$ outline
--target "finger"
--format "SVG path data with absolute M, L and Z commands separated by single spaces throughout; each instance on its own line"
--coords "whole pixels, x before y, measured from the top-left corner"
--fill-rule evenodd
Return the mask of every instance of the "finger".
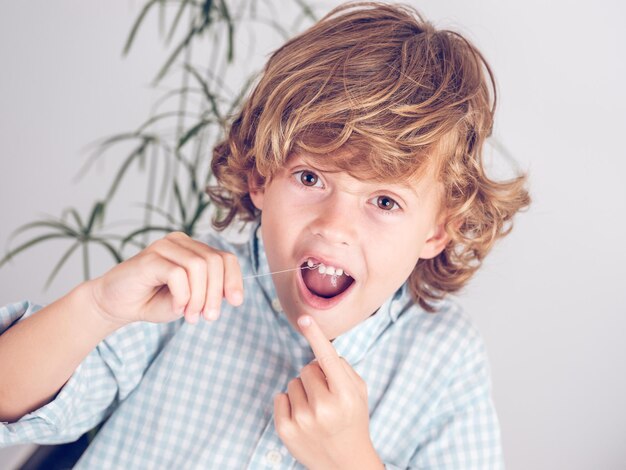
M 310 345 L 319 364 L 326 377 L 331 392 L 335 392 L 341 389 L 346 384 L 349 379 L 346 374 L 342 365 L 339 357 L 335 349 L 312 317 L 305 315 L 298 318 L 298 324 L 304 336 Z
M 186 270 L 181 266 L 162 257 L 158 253 L 153 253 L 145 256 L 145 262 L 149 265 L 149 269 L 142 270 L 154 277 L 148 281 L 151 285 L 158 286 L 166 285 L 172 298 L 172 309 L 180 316 L 184 315 L 184 310 L 190 299 L 190 292 L 189 283 Z M 187 316 L 186 320 L 191 323 L 193 319 Z M 147 321 L 151 318 L 145 318 Z
M 204 315 L 207 320 L 216 320 L 219 316 L 220 307 L 223 295 L 224 266 L 221 256 L 213 256 L 207 260 L 207 268 L 208 274 L 207 281 L 208 285 L 207 286 L 206 305 L 204 309 Z
M 309 402 L 312 407 L 315 407 L 316 402 L 320 400 L 324 400 L 324 395 L 328 393 L 329 391 L 327 380 L 325 375 L 316 360 L 303 368 L 300 373 L 300 378 Z
M 222 253 L 222 257 L 224 265 L 224 295 L 230 304 L 234 306 L 238 306 L 242 304 L 243 300 L 243 279 L 239 262 L 236 256 L 231 253 Z
M 233 254 L 216 250 L 204 243 L 194 240 L 185 234 L 180 232 L 174 232 L 168 235 L 173 241 L 187 248 L 207 260 L 207 267 L 216 255 L 222 258 L 223 269 L 221 273 L 222 281 L 224 288 L 222 294 L 232 306 L 239 306 L 243 301 L 243 280 L 238 258 Z M 215 278 L 209 273 L 207 292 L 207 298 L 203 310 L 205 316 L 215 320 L 219 314 L 219 309 L 221 302 L 221 295 L 219 301 L 209 304 L 209 289 L 213 294 L 213 289 L 208 286 L 212 285 L 216 290 L 219 286 L 215 284 Z
M 288 395 L 284 393 L 280 393 L 274 397 L 274 416 L 275 426 L 276 430 L 280 436 L 284 429 L 291 419 L 291 408 L 289 400 Z
M 218 318 L 221 301 L 221 289 L 223 274 L 223 267 L 220 261 L 215 259 L 219 256 L 219 252 L 204 243 L 196 241 L 182 232 L 173 232 L 168 234 L 165 238 L 182 247 L 192 252 L 205 261 L 206 280 L 203 306 L 197 311 L 207 320 L 214 320 Z
M 190 289 L 190 298 L 185 311 L 185 316 L 191 318 L 193 323 L 195 323 L 205 303 L 207 286 L 207 279 L 208 275 L 205 260 L 194 252 L 167 238 L 155 242 L 153 250 L 164 258 L 174 263 L 183 267 L 186 271 Z
M 342 356 L 341 361 L 345 371 L 353 383 L 359 394 L 363 399 L 367 400 L 367 384 L 363 379 L 346 360 Z
M 288 385 L 287 393 L 291 409 L 291 416 L 293 420 L 302 425 L 306 425 L 306 419 L 310 414 L 308 400 L 304 387 L 300 378 L 298 377 L 291 380 Z

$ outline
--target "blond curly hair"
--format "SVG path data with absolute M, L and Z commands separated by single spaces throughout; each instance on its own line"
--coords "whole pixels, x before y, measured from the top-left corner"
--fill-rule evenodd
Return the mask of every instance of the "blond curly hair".
M 496 100 L 496 85 L 491 69 L 482 55 L 470 41 L 457 32 L 437 29 L 409 6 L 364 2 L 345 4 L 334 9 L 308 30 L 289 41 L 271 55 L 255 88 L 232 123 L 226 138 L 214 147 L 211 167 L 218 185 L 207 187 L 206 192 L 221 211 L 213 223 L 220 231 L 237 218 L 243 221 L 257 221 L 260 215 L 250 199 L 249 187 L 262 187 L 279 170 L 294 151 L 303 150 L 342 170 L 377 181 L 399 181 L 418 175 L 431 162 L 435 162 L 437 178 L 443 185 L 442 209 L 448 210 L 445 228 L 451 239 L 442 252 L 432 259 L 419 259 L 408 281 L 413 298 L 428 312 L 436 311 L 431 303 L 461 289 L 478 269 L 496 240 L 510 233 L 514 214 L 530 205 L 530 197 L 525 187 L 527 175 L 520 173 L 507 181 L 494 181 L 486 175 L 483 159 L 483 146 L 492 129 Z

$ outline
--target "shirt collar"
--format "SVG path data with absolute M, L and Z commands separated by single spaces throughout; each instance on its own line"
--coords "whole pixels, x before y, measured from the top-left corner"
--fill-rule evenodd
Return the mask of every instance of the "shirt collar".
M 333 344 L 339 355 L 345 358 L 350 365 L 355 365 L 363 358 L 389 326 L 397 320 L 399 314 L 402 309 L 404 294 L 404 285 L 391 296 L 388 298 L 378 310 L 372 315 L 346 332 L 334 339 Z
M 253 274 L 257 276 L 256 280 L 260 286 L 263 293 L 269 303 L 272 307 L 272 310 L 278 317 L 282 311 L 278 302 L 278 298 L 270 271 L 263 243 L 261 232 L 260 222 L 252 231 L 250 239 L 250 251 L 252 258 L 251 262 L 253 270 Z
M 391 296 L 386 300 L 376 313 L 333 340 L 333 345 L 337 351 L 350 365 L 354 365 L 361 360 L 387 328 L 395 321 L 411 302 L 408 298 L 406 282 Z M 300 346 L 308 350 L 311 349 L 305 338 L 290 325 L 283 313 L 274 302 L 277 296 L 271 274 L 256 279 L 272 307 L 272 311 L 282 327 L 288 326 L 292 337 Z M 259 223 L 252 231 L 250 239 L 250 252 L 252 256 L 251 264 L 255 275 L 266 274 L 270 272 L 263 244 Z

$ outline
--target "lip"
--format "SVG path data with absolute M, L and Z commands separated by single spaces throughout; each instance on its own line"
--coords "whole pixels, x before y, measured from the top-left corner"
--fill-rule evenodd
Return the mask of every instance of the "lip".
M 340 294 L 329 299 L 314 295 L 305 285 L 302 274 L 302 270 L 298 270 L 296 276 L 299 294 L 302 301 L 309 306 L 317 310 L 328 310 L 334 307 L 344 300 L 344 298 L 348 296 L 357 282 L 353 277 L 353 281 L 347 289 Z M 343 268 L 342 266 L 336 266 L 330 262 L 326 262 L 322 257 L 311 255 L 306 257 L 305 257 L 299 265 L 300 266 L 308 259 L 312 258 L 317 261 L 332 266 Z

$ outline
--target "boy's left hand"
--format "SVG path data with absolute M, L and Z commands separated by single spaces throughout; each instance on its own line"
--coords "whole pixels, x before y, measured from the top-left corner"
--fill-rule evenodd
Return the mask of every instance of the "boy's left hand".
M 274 402 L 275 425 L 278 435 L 292 455 L 309 469 L 347 469 L 351 468 L 366 469 L 382 469 L 383 465 L 373 447 L 369 433 L 369 416 L 366 383 L 344 359 L 340 357 L 313 318 L 306 316 L 297 320 L 301 330 L 311 346 L 316 359 L 302 369 L 300 376 L 289 381 L 287 393 L 276 395 Z

